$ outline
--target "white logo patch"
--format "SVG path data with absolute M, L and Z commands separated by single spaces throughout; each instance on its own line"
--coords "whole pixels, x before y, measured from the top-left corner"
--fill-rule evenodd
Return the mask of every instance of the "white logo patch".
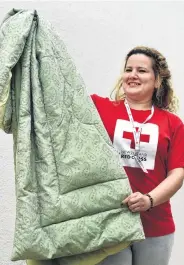
M 113 145 L 118 152 L 120 153 L 122 160 L 122 162 L 123 166 L 134 167 L 136 168 L 140 167 L 135 158 L 135 143 L 132 128 L 132 124 L 128 121 L 118 119 L 116 123 L 116 126 L 114 136 Z M 153 170 L 155 165 L 155 159 L 157 150 L 159 133 L 159 129 L 157 125 L 149 123 L 145 123 L 142 127 L 142 130 L 140 138 L 140 151 L 138 156 L 140 161 L 141 161 L 145 169 L 149 170 Z M 134 122 L 135 126 L 135 127 L 139 127 L 141 124 L 137 122 Z

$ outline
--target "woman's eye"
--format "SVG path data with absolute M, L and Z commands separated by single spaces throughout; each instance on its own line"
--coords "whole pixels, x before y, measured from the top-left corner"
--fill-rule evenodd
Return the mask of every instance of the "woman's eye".
M 146 71 L 142 69 L 140 69 L 139 72 L 141 73 L 145 73 Z
M 131 72 L 131 69 L 125 69 L 125 72 Z

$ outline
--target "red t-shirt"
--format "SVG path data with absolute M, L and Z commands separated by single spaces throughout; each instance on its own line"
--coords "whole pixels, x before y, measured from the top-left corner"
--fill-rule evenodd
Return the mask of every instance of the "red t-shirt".
M 143 125 L 140 141 L 140 149 L 139 158 L 142 162 L 143 166 L 147 169 L 148 173 L 144 173 L 136 161 L 134 155 L 135 145 L 132 131 L 132 127 L 123 100 L 119 104 L 111 101 L 107 98 L 100 97 L 95 94 L 91 96 L 114 146 L 121 154 L 123 166 L 128 176 L 132 190 L 134 192 L 138 191 L 142 193 L 148 193 L 161 183 L 165 178 L 170 170 L 175 168 L 184 167 L 184 125 L 179 117 L 167 111 L 154 107 L 154 113 L 151 119 Z M 175 227 L 171 211 L 170 201 L 169 201 L 154 207 L 151 211 L 141 212 L 140 214 L 146 238 L 147 237 L 161 236 L 175 232 Z M 135 125 L 137 127 L 144 122 L 151 112 L 150 110 L 137 110 L 131 109 Z

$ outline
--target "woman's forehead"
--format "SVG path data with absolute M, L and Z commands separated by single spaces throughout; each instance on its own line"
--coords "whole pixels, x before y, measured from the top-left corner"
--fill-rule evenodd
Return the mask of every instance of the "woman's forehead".
M 143 54 L 134 54 L 130 56 L 127 61 L 126 65 L 127 67 L 130 66 L 143 67 L 152 68 L 152 59 L 149 57 Z

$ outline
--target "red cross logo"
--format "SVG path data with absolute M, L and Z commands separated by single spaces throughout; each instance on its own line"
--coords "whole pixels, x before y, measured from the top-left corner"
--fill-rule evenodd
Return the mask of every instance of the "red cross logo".
M 131 140 L 131 149 L 135 149 L 135 142 L 133 132 L 125 132 L 124 130 L 122 138 L 123 137 L 124 139 L 128 139 Z M 149 143 L 150 137 L 150 135 L 142 134 L 140 136 L 140 142 L 145 142 Z M 136 132 L 138 129 L 139 128 L 136 128 Z

